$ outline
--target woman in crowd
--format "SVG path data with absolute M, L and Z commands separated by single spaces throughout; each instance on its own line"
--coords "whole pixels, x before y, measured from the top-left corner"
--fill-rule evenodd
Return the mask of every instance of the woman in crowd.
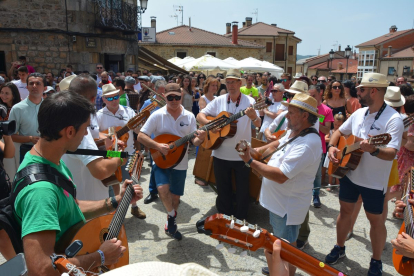
M 254 85 L 256 88 L 260 86 L 262 82 L 262 74 L 260 73 L 256 73 L 256 76 L 254 81 Z
M 209 77 L 205 83 L 203 90 L 204 91 L 205 91 L 204 95 L 200 97 L 199 105 L 200 111 L 206 107 L 208 103 L 209 103 L 214 100 L 216 96 L 214 95 L 217 93 L 219 86 L 219 81 L 215 78 Z
M 347 113 L 350 115 L 358 109 L 362 107 L 361 106 L 357 97 L 357 91 L 353 82 L 349 80 L 347 80 L 343 82 L 343 84 L 345 93 L 345 97 L 347 102 L 346 105 Z
M 318 81 L 318 76 L 316 75 L 312 75 L 310 79 L 312 85 L 317 85 Z
M 186 110 L 192 112 L 194 92 L 191 90 L 191 80 L 190 76 L 186 75 L 187 76 L 184 76 L 180 86 L 181 88 L 181 103 Z
M 205 74 L 201 73 L 197 76 L 197 87 L 199 88 L 200 94 L 201 95 L 203 95 L 203 89 L 204 83 L 206 79 L 206 78 Z
M 328 84 L 324 94 L 324 99 L 325 99 L 323 103 L 327 105 L 328 107 L 332 109 L 333 116 L 334 116 L 340 112 L 343 114 L 346 114 L 346 105 L 347 101 L 346 101 L 344 89 L 343 85 L 339 82 L 337 81 L 331 82 L 333 83 Z M 332 125 L 331 129 L 332 127 L 333 129 L 333 123 Z

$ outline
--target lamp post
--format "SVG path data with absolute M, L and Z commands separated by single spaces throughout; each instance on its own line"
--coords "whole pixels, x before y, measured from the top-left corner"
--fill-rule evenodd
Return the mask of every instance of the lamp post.
M 138 30 L 142 37 L 142 14 L 145 13 L 146 8 L 147 10 L 148 0 L 140 0 L 140 5 L 137 7 L 138 11 L 138 15 L 139 17 L 137 22 L 138 26 Z M 137 58 L 136 62 L 137 70 L 139 70 L 139 62 L 138 58 L 139 54 L 139 43 L 137 43 L 138 48 L 137 51 Z
M 334 57 L 335 51 L 334 52 L 332 48 L 331 51 L 329 53 L 330 64 L 329 67 L 329 74 L 331 74 L 332 62 L 332 61 Z
M 351 50 L 352 50 L 349 45 L 345 48 L 345 55 L 347 60 L 346 69 L 346 79 L 348 79 L 348 64 L 349 58 L 351 55 Z

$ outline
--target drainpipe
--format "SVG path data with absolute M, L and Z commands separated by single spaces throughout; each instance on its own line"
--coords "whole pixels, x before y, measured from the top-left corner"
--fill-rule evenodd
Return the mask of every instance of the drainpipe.
M 286 42 L 285 46 L 286 44 L 285 51 L 285 68 L 286 72 L 288 72 L 287 61 L 287 57 L 288 43 L 287 44 L 288 40 L 288 34 L 286 34 Z M 294 73 L 292 70 L 292 74 Z
M 275 43 L 275 38 L 277 37 L 273 36 L 274 40 L 273 38 L 273 48 L 272 46 L 273 50 L 272 48 L 273 56 L 272 64 L 273 63 L 274 65 L 275 61 L 275 48 L 276 50 Z

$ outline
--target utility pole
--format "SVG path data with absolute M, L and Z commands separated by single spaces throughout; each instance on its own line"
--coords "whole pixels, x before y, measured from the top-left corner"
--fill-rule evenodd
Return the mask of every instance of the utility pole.
M 181 6 L 173 5 L 173 7 L 175 10 L 176 11 L 180 13 L 181 13 L 181 25 L 183 25 L 183 6 Z

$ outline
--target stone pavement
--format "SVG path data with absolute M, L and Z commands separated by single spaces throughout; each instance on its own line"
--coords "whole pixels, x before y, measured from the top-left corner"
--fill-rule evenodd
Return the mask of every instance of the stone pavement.
M 211 187 L 201 187 L 194 183 L 194 177 L 192 171 L 195 159 L 193 151 L 190 156 L 185 192 L 178 211 L 177 226 L 184 238 L 180 241 L 173 240 L 165 234 L 163 228 L 166 221 L 166 214 L 160 199 L 148 205 L 144 205 L 143 200 L 138 204 L 147 215 L 145 220 L 135 219 L 129 212 L 125 220 L 125 225 L 128 237 L 130 254 L 130 263 L 153 261 L 169 262 L 179 264 L 193 262 L 201 265 L 220 275 L 261 275 L 261 267 L 266 265 L 264 254 L 262 249 L 255 252 L 248 252 L 248 256 L 243 258 L 239 256 L 242 249 L 238 249 L 236 254 L 231 254 L 225 249 L 220 251 L 215 248 L 218 241 L 196 231 L 195 223 L 201 218 L 216 213 L 215 203 L 216 195 Z M 310 244 L 305 247 L 305 252 L 321 260 L 329 253 L 336 241 L 336 233 L 335 226 L 339 208 L 338 191 L 328 192 L 321 190 L 322 209 L 316 209 L 310 206 L 310 220 L 311 234 L 309 240 Z M 347 242 L 347 258 L 335 265 L 336 268 L 348 275 L 366 275 L 371 255 L 371 248 L 369 236 L 369 224 L 362 210 L 355 226 L 353 238 Z M 389 240 L 395 238 L 401 225 L 401 221 L 391 217 L 393 203 L 389 203 L 389 217 L 386 223 L 388 234 L 387 241 L 382 258 L 384 271 L 384 275 L 397 275 L 392 264 L 392 247 Z M 249 216 L 247 221 L 260 226 L 272 232 L 269 222 L 267 210 L 258 205 L 251 203 Z M 141 180 L 144 191 L 144 197 L 148 195 L 148 186 L 150 169 L 146 160 L 143 166 Z M 301 271 L 297 271 L 297 275 L 308 275 Z M 0 256 L 0 264 L 4 261 Z

